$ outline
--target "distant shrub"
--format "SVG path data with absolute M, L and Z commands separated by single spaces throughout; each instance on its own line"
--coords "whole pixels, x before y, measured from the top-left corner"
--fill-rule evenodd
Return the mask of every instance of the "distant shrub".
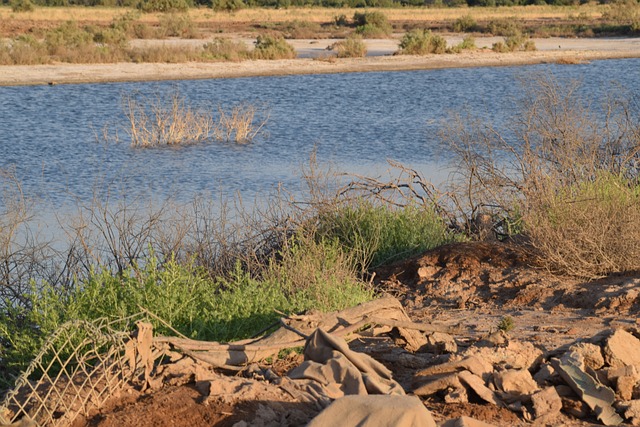
M 387 17 L 382 12 L 377 11 L 373 12 L 356 12 L 353 18 L 354 24 L 356 27 L 356 32 L 366 38 L 381 38 L 388 37 L 392 32 L 392 27 L 389 23 Z
M 318 34 L 322 29 L 319 23 L 305 21 L 295 20 L 284 25 L 283 29 L 281 30 L 285 33 L 285 37 L 291 39 L 312 39 L 317 38 Z
M 355 34 L 356 35 L 351 35 L 347 38 L 345 40 L 334 43 L 331 47 L 331 49 L 337 52 L 337 58 L 351 58 L 362 57 L 366 56 L 367 50 L 366 46 L 362 39 L 362 36 Z
M 467 14 L 459 18 L 454 21 L 453 28 L 453 32 L 466 32 L 474 30 L 476 28 L 477 24 L 475 20 L 471 15 Z
M 487 31 L 495 36 L 502 36 L 506 37 L 515 36 L 522 34 L 523 30 L 522 24 L 518 21 L 516 17 L 512 17 L 510 18 L 506 18 L 493 20 L 488 23 L 487 27 Z
M 169 37 L 192 38 L 197 38 L 198 34 L 196 25 L 186 13 L 179 14 L 175 13 L 168 13 L 161 16 L 159 20 L 159 28 L 157 33 L 159 37 Z
M 33 3 L 29 0 L 12 0 L 10 3 L 11 8 L 13 12 L 30 12 L 36 9 Z
M 255 48 L 251 54 L 253 59 L 292 59 L 296 57 L 295 49 L 281 37 L 266 35 L 259 35 L 255 43 Z
M 240 61 L 251 57 L 251 53 L 243 41 L 236 41 L 226 38 L 215 38 L 210 42 L 206 43 L 203 47 L 203 55 L 204 59 L 209 60 Z
M 419 55 L 432 54 L 432 53 L 441 54 L 446 52 L 446 42 L 444 38 L 438 35 L 434 35 L 428 30 L 413 30 L 406 33 L 401 40 L 399 54 Z
M 458 44 L 454 46 L 449 49 L 447 49 L 447 53 L 460 53 L 464 50 L 476 49 L 475 41 L 474 37 L 473 37 L 469 35 L 465 37 L 464 37 L 462 41 Z
M 183 12 L 187 11 L 192 4 L 191 4 L 189 0 L 142 0 L 138 3 L 137 8 L 145 12 Z
M 341 27 L 345 27 L 349 25 L 348 19 L 345 14 L 342 14 L 334 16 L 333 20 L 335 25 Z
M 525 36 L 519 35 L 511 36 L 506 38 L 504 42 L 498 42 L 493 44 L 492 49 L 495 52 L 502 53 L 520 51 L 533 51 L 537 50 L 535 43 L 531 40 L 528 40 Z
M 214 11 L 221 12 L 226 12 L 231 13 L 237 11 L 246 7 L 245 3 L 241 0 L 212 0 L 211 6 Z

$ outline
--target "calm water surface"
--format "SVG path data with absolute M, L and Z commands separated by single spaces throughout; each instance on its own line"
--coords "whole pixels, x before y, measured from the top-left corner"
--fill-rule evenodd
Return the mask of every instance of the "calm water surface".
M 439 123 L 453 112 L 466 111 L 500 125 L 510 118 L 522 93 L 521 79 L 530 80 L 537 74 L 554 74 L 559 80 L 578 79 L 582 82 L 582 96 L 595 101 L 622 89 L 638 95 L 640 88 L 640 59 L 599 61 L 573 66 L 541 65 L 525 67 L 479 68 L 399 72 L 273 77 L 150 83 L 96 84 L 0 88 L 0 169 L 14 169 L 27 195 L 38 198 L 44 209 L 57 209 L 75 200 L 89 201 L 97 190 L 101 197 L 148 196 L 162 198 L 171 194 L 188 201 L 194 194 L 206 193 L 230 195 L 240 191 L 245 199 L 268 192 L 280 183 L 295 190 L 299 187 L 298 172 L 316 146 L 319 161 L 330 162 L 339 170 L 368 174 L 384 172 L 387 158 L 398 160 L 437 180 L 441 178 L 444 161 L 437 148 Z M 121 95 L 139 91 L 150 94 L 171 92 L 176 87 L 191 105 L 213 108 L 247 102 L 268 106 L 270 117 L 267 127 L 268 135 L 246 145 L 215 143 L 176 148 L 136 149 L 126 144 L 96 142 L 96 137 L 107 124 L 112 132 L 125 125 L 121 104 Z

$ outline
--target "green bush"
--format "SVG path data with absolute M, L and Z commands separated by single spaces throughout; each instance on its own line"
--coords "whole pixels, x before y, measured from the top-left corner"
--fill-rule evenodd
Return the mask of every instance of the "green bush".
M 189 0 L 141 0 L 136 7 L 144 12 L 183 12 L 187 11 L 192 4 Z
M 13 12 L 30 12 L 36 9 L 33 3 L 29 0 L 12 0 L 10 3 L 11 8 Z
M 438 35 L 434 35 L 428 30 L 413 30 L 406 33 L 401 40 L 399 54 L 419 55 L 432 54 L 441 54 L 446 52 L 446 42 L 444 38 Z
M 156 34 L 160 37 L 197 38 L 198 33 L 197 31 L 197 27 L 188 14 L 184 13 L 179 14 L 173 13 L 168 13 L 161 16 L 159 20 L 159 28 Z
M 255 43 L 255 48 L 251 54 L 253 59 L 292 59 L 296 57 L 295 49 L 281 37 L 268 35 L 259 35 Z
M 390 36 L 392 32 L 392 27 L 389 23 L 387 17 L 382 12 L 377 11 L 373 12 L 356 12 L 353 17 L 353 21 L 356 27 L 356 32 L 366 38 L 382 38 Z
M 243 41 L 236 41 L 226 38 L 215 38 L 203 46 L 203 56 L 205 60 L 237 61 L 239 61 L 250 58 L 251 54 Z
M 510 17 L 512 18 L 497 19 L 490 21 L 486 28 L 488 32 L 495 36 L 505 36 L 503 37 L 516 36 L 523 34 L 523 29 L 522 24 L 518 21 L 516 17 Z
M 214 11 L 221 12 L 219 11 L 227 12 L 231 13 L 246 7 L 245 3 L 241 0 L 212 0 L 211 5 Z
M 334 43 L 331 47 L 331 49 L 337 52 L 337 58 L 351 58 L 362 57 L 366 56 L 367 50 L 365 43 L 364 43 L 361 35 L 355 34 L 348 36 L 345 40 Z
M 477 23 L 471 15 L 467 14 L 457 19 L 454 23 L 452 28 L 454 32 L 466 32 L 475 30 L 477 26 Z
M 261 279 L 244 272 L 239 263 L 229 277 L 212 279 L 189 264 L 179 264 L 171 259 L 161 266 L 155 258 L 147 259 L 141 268 L 125 270 L 122 275 L 114 275 L 105 270 L 91 274 L 89 278 L 67 289 L 60 289 L 47 285 L 35 287 L 23 297 L 26 304 L 20 306 L 5 300 L 5 308 L 0 313 L 0 389 L 10 385 L 13 376 L 26 367 L 48 336 L 66 321 L 78 319 L 91 320 L 103 317 L 114 319 L 127 317 L 140 312 L 140 307 L 147 309 L 161 318 L 181 333 L 193 339 L 216 341 L 227 341 L 249 337 L 280 317 L 278 312 L 293 313 L 313 309 L 328 311 L 342 309 L 372 299 L 374 294 L 369 287 L 356 279 L 337 245 L 315 244 L 308 248 L 304 240 L 299 240 L 281 253 L 283 263 L 272 263 Z M 159 334 L 174 334 L 161 323 L 151 320 Z
M 358 265 L 364 270 L 402 259 L 455 240 L 459 240 L 460 236 L 450 233 L 443 221 L 433 210 L 410 206 L 400 209 L 396 209 L 386 206 L 376 206 L 366 201 L 358 204 L 339 208 L 334 211 L 321 216 L 317 236 L 321 239 L 334 240 L 340 243 L 344 251 L 356 257 Z

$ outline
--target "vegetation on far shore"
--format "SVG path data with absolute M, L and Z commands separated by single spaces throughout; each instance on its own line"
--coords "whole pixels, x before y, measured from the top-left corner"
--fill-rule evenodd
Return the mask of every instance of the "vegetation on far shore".
M 295 52 L 285 39 L 302 38 L 340 38 L 338 57 L 359 57 L 366 54 L 366 49 L 357 38 L 391 38 L 395 32 L 403 34 L 398 53 L 456 53 L 473 46 L 468 42 L 457 46 L 443 47 L 442 32 L 466 33 L 468 40 L 479 35 L 503 36 L 506 40 L 492 46 L 495 52 L 506 52 L 536 50 L 530 37 L 571 36 L 585 37 L 640 34 L 640 3 L 635 0 L 617 0 L 609 3 L 561 6 L 517 6 L 497 8 L 471 8 L 465 7 L 397 9 L 380 7 L 364 9 L 319 8 L 265 9 L 254 8 L 229 11 L 216 3 L 209 8 L 192 8 L 191 4 L 170 5 L 184 0 L 161 2 L 151 0 L 119 8 L 89 7 L 45 8 L 28 0 L 13 0 L 12 9 L 0 7 L 0 18 L 17 24 L 1 29 L 7 33 L 0 40 L 0 64 L 13 65 L 45 64 L 55 62 L 89 63 L 130 62 L 203 62 L 295 58 Z M 163 39 L 167 38 L 202 39 L 202 43 L 178 46 L 167 43 L 131 43 L 135 40 Z M 253 48 L 224 34 L 238 31 L 253 33 L 257 39 Z M 240 0 L 224 0 L 226 5 L 236 5 Z

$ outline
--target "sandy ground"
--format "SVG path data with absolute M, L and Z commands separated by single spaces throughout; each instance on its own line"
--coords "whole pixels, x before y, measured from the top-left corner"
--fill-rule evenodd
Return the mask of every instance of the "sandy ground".
M 590 39 L 564 39 L 558 38 L 534 39 L 538 51 L 497 54 L 489 49 L 491 44 L 503 38 L 476 38 L 477 51 L 458 54 L 415 56 L 391 56 L 397 49 L 398 39 L 366 40 L 370 56 L 356 59 L 337 59 L 325 48 L 336 40 L 293 40 L 289 41 L 297 50 L 300 59 L 271 61 L 267 60 L 215 63 L 194 63 L 172 64 L 160 63 L 74 64 L 59 64 L 28 66 L 0 66 L 0 86 L 78 83 L 227 78 L 254 76 L 410 70 L 467 67 L 522 65 L 551 62 L 574 63 L 602 59 L 640 57 L 640 38 Z M 138 43 L 162 43 L 181 44 L 202 43 L 207 41 L 168 40 L 164 41 L 138 41 Z M 459 41 L 461 37 L 448 37 L 448 44 L 452 45 Z

